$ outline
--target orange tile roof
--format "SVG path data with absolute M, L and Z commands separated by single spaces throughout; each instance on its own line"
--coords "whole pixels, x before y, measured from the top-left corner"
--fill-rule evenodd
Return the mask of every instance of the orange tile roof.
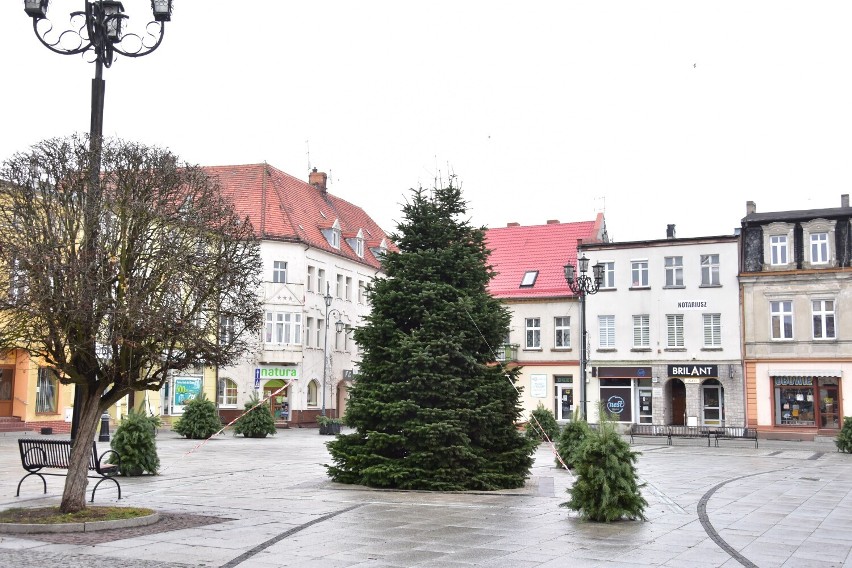
M 363 209 L 266 164 L 259 164 L 203 167 L 205 171 L 220 184 L 223 194 L 232 198 L 238 212 L 249 218 L 259 238 L 264 239 L 299 242 L 380 269 L 380 262 L 365 245 L 363 258 L 358 257 L 345 238 L 341 238 L 340 249 L 335 249 L 329 244 L 321 230 L 331 228 L 338 219 L 342 235 L 356 235 L 359 229 L 364 229 L 365 240 L 380 242 L 384 238 L 390 250 L 396 250 L 384 231 L 377 225 Z
M 578 240 L 585 242 L 599 242 L 605 233 L 604 215 L 600 212 L 594 221 L 563 223 L 550 223 L 543 225 L 494 228 L 486 230 L 486 243 L 491 252 L 489 260 L 497 275 L 489 284 L 489 293 L 498 298 L 572 297 L 572 293 L 565 280 L 563 266 L 570 262 L 576 266 Z M 535 284 L 530 287 L 519 287 L 526 271 L 539 271 Z

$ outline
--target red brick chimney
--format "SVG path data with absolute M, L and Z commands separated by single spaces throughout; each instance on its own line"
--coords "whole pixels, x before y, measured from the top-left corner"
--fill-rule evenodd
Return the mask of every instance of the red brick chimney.
M 547 224 L 560 224 L 560 221 L 555 219 L 551 219 L 546 221 Z
M 327 174 L 323 172 L 318 172 L 317 168 L 313 168 L 309 175 L 309 184 L 315 187 L 324 193 L 327 191 Z
M 520 223 L 516 222 L 509 222 L 508 224 L 507 222 L 507 227 L 519 227 L 520 225 Z

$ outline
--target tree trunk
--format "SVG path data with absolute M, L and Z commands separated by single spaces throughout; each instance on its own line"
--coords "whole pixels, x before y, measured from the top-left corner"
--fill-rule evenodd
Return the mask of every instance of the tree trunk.
M 62 513 L 73 513 L 86 508 L 86 491 L 88 483 L 88 466 L 94 438 L 100 416 L 99 406 L 100 396 L 86 389 L 81 397 L 82 408 L 74 408 L 74 412 L 80 412 L 77 436 L 73 443 L 70 459 L 70 466 L 67 476 L 60 508 Z

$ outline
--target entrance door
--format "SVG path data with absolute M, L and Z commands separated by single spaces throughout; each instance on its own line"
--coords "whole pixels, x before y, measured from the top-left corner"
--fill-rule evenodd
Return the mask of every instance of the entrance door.
M 8 417 L 12 416 L 12 410 L 14 387 L 14 369 L 10 367 L 0 368 L 0 416 L 4 417 Z
M 652 388 L 638 388 L 638 423 L 643 424 L 651 424 L 653 420 L 652 417 Z
M 702 418 L 703 425 L 710 426 L 721 426 L 723 418 L 723 395 L 722 386 L 716 381 L 709 381 L 702 386 L 702 397 L 703 401 Z
M 557 420 L 562 421 L 568 421 L 572 419 L 574 409 L 573 392 L 573 386 L 569 384 L 568 385 L 556 384 L 557 401 L 556 402 Z
M 819 428 L 840 429 L 839 412 L 838 385 L 834 384 L 819 384 L 820 403 L 819 412 Z
M 263 386 L 263 399 L 269 398 L 270 411 L 276 421 L 288 421 L 290 416 L 289 397 L 289 387 L 273 396 L 274 393 L 283 387 L 285 383 L 280 380 L 270 380 Z
M 672 411 L 671 422 L 672 425 L 685 425 L 686 405 L 686 393 L 685 384 L 679 379 L 672 379 L 670 382 L 672 399 L 671 400 L 671 407 Z

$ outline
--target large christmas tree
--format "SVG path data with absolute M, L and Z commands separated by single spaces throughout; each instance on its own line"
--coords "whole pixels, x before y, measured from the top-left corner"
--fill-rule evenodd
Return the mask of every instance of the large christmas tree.
M 386 278 L 376 280 L 368 291 L 373 311 L 355 335 L 364 355 L 346 411 L 346 423 L 357 430 L 327 443 L 335 465 L 326 466 L 334 481 L 380 487 L 435 490 L 487 490 L 522 487 L 530 471 L 532 446 L 514 427 L 522 411 L 514 385 L 517 373 L 496 363 L 493 349 L 502 343 L 510 321 L 509 311 L 487 293 L 486 285 L 493 276 L 484 242 L 484 230 L 470 226 L 460 189 L 452 185 L 432 190 L 417 189 L 403 209 L 404 218 L 393 237 L 400 251 L 388 253 L 383 262 Z

